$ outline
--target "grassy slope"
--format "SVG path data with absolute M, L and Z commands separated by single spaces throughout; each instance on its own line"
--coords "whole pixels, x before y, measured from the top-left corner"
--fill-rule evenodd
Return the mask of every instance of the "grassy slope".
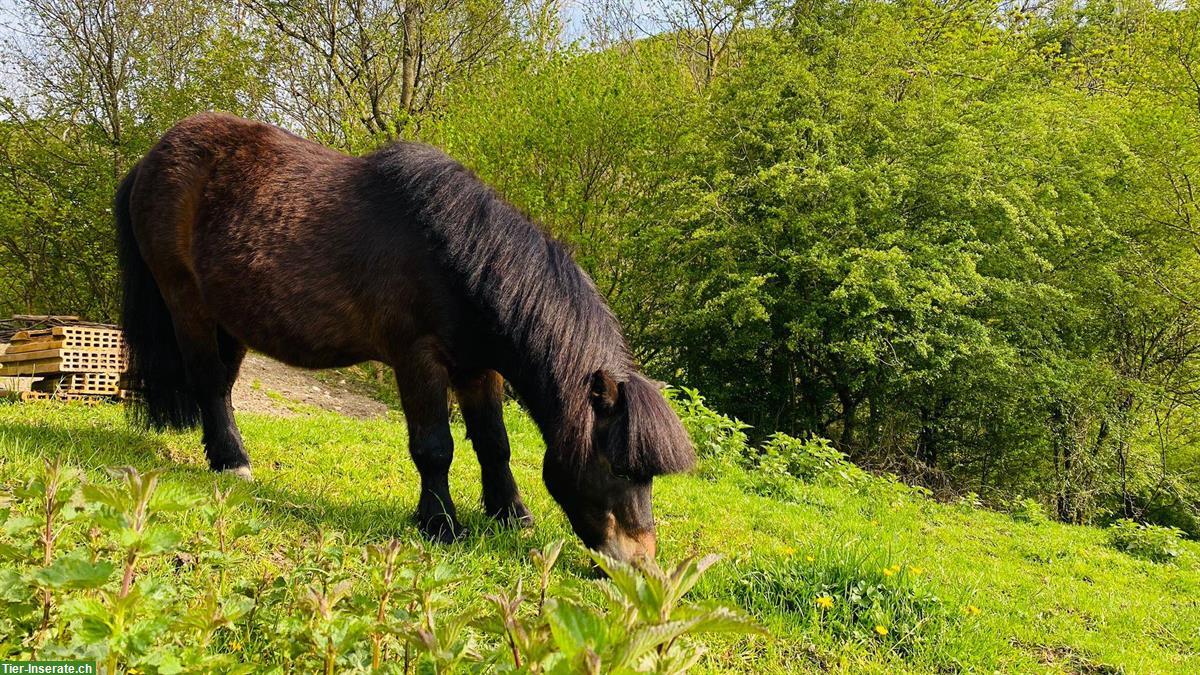
M 710 640 L 706 668 L 756 671 L 843 670 L 848 672 L 937 670 L 1106 672 L 1108 667 L 1134 672 L 1194 672 L 1200 669 L 1200 547 L 1189 544 L 1185 561 L 1177 565 L 1154 565 L 1111 550 L 1102 531 L 1090 528 L 1018 523 L 1005 515 L 929 502 L 898 490 L 797 486 L 784 501 L 746 493 L 749 477 L 733 473 L 714 479 L 699 475 L 669 477 L 655 483 L 662 559 L 673 560 L 692 552 L 720 551 L 727 557 L 694 592 L 709 599 L 744 606 L 767 626 L 775 638 L 739 637 Z M 415 534 L 408 517 L 415 500 L 416 474 L 406 455 L 403 427 L 396 419 L 360 423 L 325 413 L 294 419 L 239 417 L 255 465 L 257 510 L 268 526 L 252 543 L 263 562 L 271 549 L 318 526 L 342 531 L 354 543 Z M 105 466 L 170 467 L 167 479 L 207 490 L 216 479 L 205 470 L 197 434 L 139 434 L 127 429 L 119 408 L 0 404 L 0 479 L 22 475 L 43 456 L 63 456 L 97 476 Z M 539 523 L 532 531 L 492 531 L 478 509 L 478 469 L 460 428 L 454 429 L 460 453 L 452 474 L 452 490 L 473 536 L 440 552 L 468 576 L 464 601 L 496 585 L 531 575 L 526 551 L 556 538 L 572 538 L 568 526 L 540 482 L 540 438 L 528 420 L 514 410 L 510 415 L 515 474 Z M 825 573 L 874 577 L 891 564 L 900 564 L 915 585 L 941 598 L 942 613 L 914 631 L 913 649 L 885 648 L 868 636 L 853 637 L 817 627 L 812 594 L 788 581 L 819 567 Z M 569 549 L 558 582 L 586 595 L 590 592 L 582 551 Z M 918 579 L 908 571 L 913 565 L 924 570 Z

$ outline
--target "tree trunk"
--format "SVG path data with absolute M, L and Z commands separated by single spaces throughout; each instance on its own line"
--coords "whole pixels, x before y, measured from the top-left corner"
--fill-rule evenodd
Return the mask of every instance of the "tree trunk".
M 405 112 L 412 112 L 415 95 L 417 56 L 417 34 L 419 6 L 416 2 L 410 2 L 405 8 L 403 16 L 403 45 L 402 66 L 401 105 Z
M 837 392 L 842 411 L 842 426 L 839 443 L 839 450 L 849 456 L 853 456 L 856 411 L 858 403 L 847 389 Z

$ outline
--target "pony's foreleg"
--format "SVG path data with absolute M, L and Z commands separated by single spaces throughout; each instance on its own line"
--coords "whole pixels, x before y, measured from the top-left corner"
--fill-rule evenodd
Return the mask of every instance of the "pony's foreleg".
M 210 467 L 215 471 L 229 472 L 247 480 L 251 479 L 249 462 L 240 433 L 234 420 L 231 398 L 232 388 L 245 348 L 227 335 L 219 335 L 220 330 L 214 322 L 193 312 L 173 311 L 172 317 L 189 385 L 193 391 L 201 413 L 204 447 Z
M 448 378 L 443 368 L 431 366 L 418 372 L 411 368 L 396 368 L 398 386 L 407 426 L 410 453 L 420 475 L 421 486 L 416 515 L 417 524 L 422 533 L 436 541 L 448 543 L 464 536 L 465 530 L 458 520 L 449 489 L 448 475 L 453 456 L 453 442 L 449 422 L 448 399 Z
M 527 527 L 533 525 L 533 517 L 522 501 L 510 467 L 510 445 L 503 418 L 503 379 L 495 371 L 487 371 L 482 374 L 456 383 L 455 390 L 469 437 L 481 467 L 482 499 L 485 511 L 489 516 L 506 524 Z

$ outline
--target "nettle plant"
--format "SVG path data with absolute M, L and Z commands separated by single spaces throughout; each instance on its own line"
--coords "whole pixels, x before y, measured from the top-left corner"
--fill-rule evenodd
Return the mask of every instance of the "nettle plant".
M 1178 528 L 1139 523 L 1129 519 L 1121 519 L 1109 526 L 1110 543 L 1116 549 L 1130 555 L 1158 563 L 1168 563 L 1178 560 L 1184 550 L 1181 544 L 1184 533 Z
M 704 654 L 694 635 L 710 632 L 762 632 L 749 618 L 727 608 L 690 604 L 683 599 L 717 557 L 689 558 L 665 571 L 652 562 L 635 567 L 587 552 L 608 578 L 595 582 L 605 600 L 597 606 L 551 588 L 562 541 L 531 552 L 535 574 L 527 592 L 524 580 L 463 605 L 462 578 L 422 545 L 391 541 L 365 546 L 347 545 L 338 533 L 320 530 L 285 549 L 251 554 L 261 525 L 247 514 L 247 492 L 216 488 L 205 498 L 160 480 L 162 473 L 117 469 L 111 481 L 88 483 L 76 469 L 52 461 L 32 479 L 6 489 L 0 500 L 0 659 L 94 659 L 110 673 L 303 672 L 448 672 L 480 669 L 542 673 L 686 672 Z M 201 525 L 188 537 L 179 525 L 185 513 Z

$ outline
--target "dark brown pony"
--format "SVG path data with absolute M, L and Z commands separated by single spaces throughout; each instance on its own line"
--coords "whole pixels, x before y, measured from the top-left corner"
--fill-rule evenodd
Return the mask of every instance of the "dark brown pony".
M 186 119 L 167 132 L 121 183 L 115 202 L 124 290 L 123 321 L 131 352 L 131 374 L 144 396 L 134 415 L 153 429 L 201 427 L 210 467 L 249 477 L 249 460 L 232 414 L 230 392 L 247 346 L 296 366 L 327 369 L 377 359 L 394 367 L 404 408 L 411 454 L 422 478 L 416 523 L 427 536 L 449 542 L 463 533 L 447 487 L 453 448 L 448 416 L 448 389 L 454 390 L 482 472 L 483 509 L 495 519 L 521 525 L 532 523 L 509 468 L 510 451 L 502 414 L 503 378 L 509 381 L 536 421 L 546 442 L 543 478 L 584 544 L 623 559 L 655 553 L 650 479 L 690 468 L 695 459 L 685 431 L 656 386 L 637 371 L 615 320 L 591 281 L 566 250 L 454 160 L 428 146 L 402 142 L 362 158 L 343 155 L 271 126 L 226 115 L 204 114 Z

